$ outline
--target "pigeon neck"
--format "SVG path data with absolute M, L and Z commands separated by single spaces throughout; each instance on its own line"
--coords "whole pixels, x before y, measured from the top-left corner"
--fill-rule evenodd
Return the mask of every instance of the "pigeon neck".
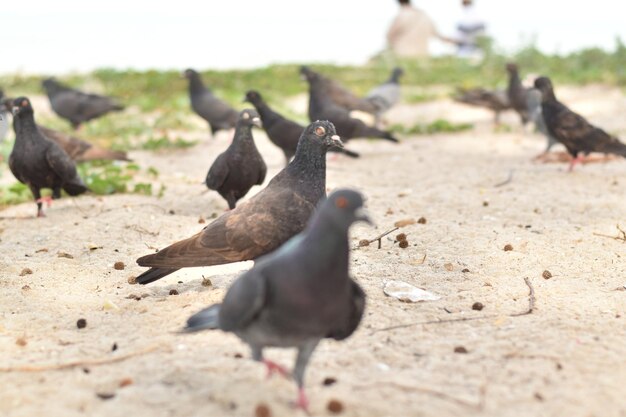
M 194 74 L 190 77 L 189 82 L 189 90 L 191 94 L 202 92 L 206 90 L 208 91 L 208 90 L 204 85 L 199 75 L 198 74 Z
M 330 100 L 325 91 L 320 81 L 310 81 L 310 104 L 314 104 L 321 105 L 325 102 Z
M 553 89 L 551 88 L 547 89 L 542 93 L 542 102 L 556 102 L 557 100 Z
M 323 173 L 323 177 L 325 180 L 326 164 L 326 148 L 322 145 L 314 142 L 305 136 L 299 140 L 294 158 L 287 168 L 290 171 L 295 174 L 300 174 L 306 177 L 309 177 L 313 174 L 319 172 Z
M 277 115 L 264 101 L 260 100 L 253 104 L 260 116 L 262 120 L 264 125 L 270 124 L 276 117 Z
M 342 271 L 341 276 L 348 276 L 349 253 L 348 230 L 344 225 L 337 224 L 331 216 L 327 214 L 323 208 L 318 208 L 316 213 L 308 224 L 305 241 L 311 245 L 304 244 L 307 246 L 313 246 L 318 254 L 309 268 L 318 270 L 332 270 L 334 274 L 320 274 L 321 277 L 327 277 L 337 282 L 337 271 Z
M 399 84 L 399 80 L 400 74 L 395 72 L 391 75 L 391 76 L 387 82 L 388 83 L 395 84 Z
M 233 146 L 240 146 L 245 144 L 250 143 L 254 144 L 252 134 L 251 132 L 252 128 L 250 125 L 243 124 L 241 121 L 237 121 L 235 134 L 232 143 Z
M 521 80 L 520 80 L 518 72 L 516 70 L 512 70 L 510 74 L 509 84 L 509 88 L 516 88 L 521 85 Z
M 31 112 L 24 112 L 26 113 L 21 113 L 14 117 L 14 127 L 17 136 L 18 131 L 21 132 L 26 132 L 38 130 L 37 129 L 34 118 L 34 114 Z

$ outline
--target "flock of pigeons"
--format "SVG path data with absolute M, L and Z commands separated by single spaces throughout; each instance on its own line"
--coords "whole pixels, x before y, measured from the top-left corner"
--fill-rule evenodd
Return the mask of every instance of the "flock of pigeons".
M 156 281 L 182 268 L 219 265 L 248 260 L 256 260 L 252 269 L 240 276 L 230 288 L 221 304 L 213 305 L 189 318 L 186 330 L 218 329 L 235 333 L 251 347 L 253 359 L 264 363 L 270 371 L 293 376 L 299 388 L 298 405 L 307 410 L 308 400 L 304 391 L 304 374 L 310 356 L 323 338 L 345 339 L 353 333 L 362 318 L 365 304 L 365 292 L 350 278 L 348 230 L 355 221 L 371 222 L 363 209 L 363 198 L 358 192 L 346 189 L 337 190 L 326 198 L 326 152 L 340 152 L 354 158 L 360 155 L 344 148 L 344 142 L 354 138 L 377 138 L 398 142 L 392 134 L 380 128 L 383 113 L 399 101 L 401 69 L 395 69 L 388 81 L 375 88 L 365 98 L 359 98 L 336 82 L 306 67 L 301 67 L 301 74 L 309 84 L 309 125 L 305 127 L 282 116 L 271 108 L 257 91 L 247 91 L 245 98 L 254 108 L 237 112 L 204 85 L 199 74 L 191 69 L 185 71 L 193 110 L 208 122 L 212 132 L 235 129 L 233 140 L 226 150 L 216 158 L 206 177 L 206 185 L 224 198 L 230 209 L 195 235 L 137 260 L 138 265 L 150 268 L 136 278 L 136 282 L 143 285 Z M 16 178 L 30 187 L 38 207 L 38 217 L 43 215 L 42 204 L 50 201 L 39 194 L 42 188 L 52 188 L 52 198 L 59 198 L 62 190 L 72 196 L 87 192 L 88 188 L 77 174 L 75 162 L 97 158 L 128 160 L 126 154 L 98 148 L 78 139 L 36 124 L 32 105 L 28 98 L 2 99 L 3 111 L 11 110 L 16 139 L 8 164 Z M 570 110 L 556 99 L 550 79 L 543 77 L 537 78 L 534 89 L 523 88 L 516 65 L 509 64 L 510 81 L 506 94 L 478 90 L 466 91 L 459 101 L 491 107 L 497 113 L 510 107 L 519 113 L 522 123 L 534 122 L 549 139 L 548 151 L 554 142 L 561 142 L 573 157 L 571 168 L 585 154 L 592 152 L 613 153 L 626 156 L 626 145 Z M 77 128 L 83 123 L 122 107 L 110 98 L 81 92 L 64 86 L 53 80 L 46 80 L 43 84 L 55 112 Z M 264 182 L 268 168 L 254 143 L 253 126 L 263 127 L 271 141 L 283 151 L 287 165 L 257 194 L 238 207 L 237 202 L 254 186 Z M 298 348 L 293 374 L 263 356 L 263 349 L 269 346 Z M 350 115 L 351 109 L 367 112 L 375 116 L 376 126 L 370 126 Z

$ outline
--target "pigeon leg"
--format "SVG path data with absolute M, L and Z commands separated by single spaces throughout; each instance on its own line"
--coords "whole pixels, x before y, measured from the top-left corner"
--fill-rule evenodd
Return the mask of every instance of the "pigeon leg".
M 31 186 L 30 187 L 30 188 L 34 198 L 37 205 L 37 217 L 45 217 L 45 215 L 42 209 L 42 200 L 40 192 L 40 190 Z
M 267 359 L 263 359 L 262 362 L 266 365 L 267 369 L 267 378 L 269 379 L 273 374 L 278 372 L 279 374 L 285 378 L 289 379 L 291 375 L 289 371 L 281 365 Z
M 36 201 L 38 204 L 38 206 L 45 202 L 48 208 L 51 207 L 53 199 L 53 197 L 51 196 L 42 196 L 44 197 L 39 197 Z
M 304 389 L 304 374 L 311 356 L 320 340 L 316 339 L 307 342 L 299 347 L 294 370 L 294 377 L 298 386 L 298 390 L 299 394 L 296 403 L 296 407 L 303 409 L 308 415 L 308 408 L 309 402 Z
M 571 160 L 568 171 L 571 172 L 573 172 L 573 170 L 576 164 L 580 163 L 584 160 L 584 156 L 581 154 L 580 154 Z

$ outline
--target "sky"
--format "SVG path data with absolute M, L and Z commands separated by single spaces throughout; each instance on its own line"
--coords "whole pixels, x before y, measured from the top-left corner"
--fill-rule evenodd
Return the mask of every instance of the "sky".
M 4 1 L 0 6 L 0 23 L 5 37 L 1 48 L 0 73 L 57 74 L 88 71 L 104 67 L 123 69 L 180 69 L 191 67 L 202 69 L 254 68 L 274 63 L 315 63 L 360 64 L 385 47 L 385 33 L 398 8 L 396 0 L 179 0 L 172 1 L 138 0 L 77 1 L 73 0 L 30 0 L 26 1 Z M 615 0 L 597 0 L 590 2 L 563 0 L 476 0 L 478 12 L 487 23 L 489 33 L 504 50 L 512 51 L 533 40 L 546 53 L 561 53 L 594 46 L 612 50 L 617 36 L 626 41 L 626 3 Z M 461 9 L 459 0 L 412 0 L 413 4 L 427 12 L 442 33 L 452 35 Z M 438 53 L 452 52 L 447 46 L 434 43 L 432 49 Z

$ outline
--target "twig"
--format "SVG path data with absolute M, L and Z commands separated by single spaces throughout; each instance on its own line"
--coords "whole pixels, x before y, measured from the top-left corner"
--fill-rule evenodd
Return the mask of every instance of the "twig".
M 360 245 L 360 244 L 353 248 L 354 249 L 358 249 L 358 248 L 363 246 L 367 246 L 372 243 L 378 241 L 378 249 L 382 248 L 381 247 L 381 242 L 382 238 L 395 231 L 399 229 L 399 227 L 393 227 L 395 228 L 389 230 L 370 240 L 367 240 L 367 245 Z
M 513 177 L 514 171 L 512 168 L 509 172 L 509 174 L 506 180 L 503 181 L 494 185 L 494 187 L 500 187 L 508 184 L 512 181 Z
M 441 319 L 419 322 L 409 323 L 396 325 L 383 328 L 377 329 L 371 332 L 370 335 L 372 335 L 379 332 L 411 327 L 415 326 L 433 324 L 437 324 L 457 322 L 472 321 L 481 320 L 489 318 L 494 318 L 499 316 L 495 315 L 484 315 L 486 316 L 472 317 L 468 317 L 452 319 Z
M 136 224 L 131 224 L 133 225 L 126 225 L 125 228 L 130 229 L 139 233 L 139 234 L 143 236 L 143 234 L 148 234 L 155 237 L 159 235 L 161 231 L 153 232 L 148 230 Z
M 521 316 L 531 314 L 534 310 L 535 301 L 536 301 L 534 288 L 528 277 L 525 277 L 524 280 L 525 284 L 528 286 L 529 290 L 529 304 L 528 309 L 524 311 L 519 313 L 512 314 L 509 316 L 514 317 Z
M 94 366 L 113 363 L 120 362 L 133 357 L 150 353 L 159 349 L 162 345 L 154 345 L 142 350 L 122 355 L 91 360 L 79 360 L 61 364 L 35 365 L 27 365 L 21 366 L 0 368 L 0 372 L 38 372 L 59 370 L 87 366 Z
M 603 237 L 609 238 L 620 241 L 626 243 L 626 231 L 625 231 L 621 228 L 619 224 L 617 224 L 616 227 L 618 231 L 619 232 L 617 236 L 613 236 L 597 233 L 594 232 L 593 235 Z

